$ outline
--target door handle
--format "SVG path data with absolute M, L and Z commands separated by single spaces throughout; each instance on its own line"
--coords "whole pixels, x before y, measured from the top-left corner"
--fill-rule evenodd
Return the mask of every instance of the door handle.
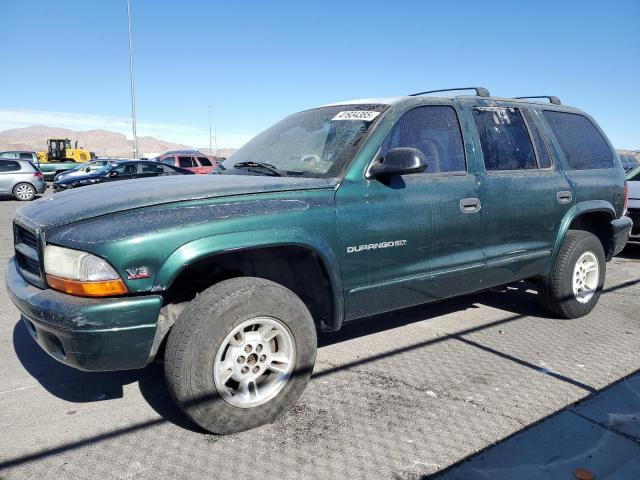
M 459 203 L 460 209 L 463 213 L 478 213 L 481 209 L 481 201 L 477 198 L 465 198 L 461 199 Z
M 558 204 L 566 204 L 571 203 L 572 199 L 572 193 L 569 191 L 559 191 L 556 196 Z

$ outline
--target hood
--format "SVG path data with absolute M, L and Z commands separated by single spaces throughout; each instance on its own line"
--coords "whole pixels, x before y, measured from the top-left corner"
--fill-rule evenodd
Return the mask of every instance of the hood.
M 336 187 L 338 179 L 263 176 L 243 175 L 180 175 L 104 183 L 66 191 L 42 198 L 23 207 L 15 213 L 16 221 L 25 220 L 29 224 L 37 225 L 43 230 L 116 212 L 120 212 L 150 206 L 178 202 L 238 195 Z

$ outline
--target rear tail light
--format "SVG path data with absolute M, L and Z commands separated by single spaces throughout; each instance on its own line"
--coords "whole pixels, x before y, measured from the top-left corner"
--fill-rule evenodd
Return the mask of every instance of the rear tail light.
M 43 178 L 43 176 L 42 172 L 38 171 L 37 170 L 34 174 L 34 177 L 37 178 Z
M 626 215 L 627 211 L 628 203 L 628 185 L 626 180 L 625 179 L 624 186 L 624 191 L 625 199 L 624 204 L 623 215 Z

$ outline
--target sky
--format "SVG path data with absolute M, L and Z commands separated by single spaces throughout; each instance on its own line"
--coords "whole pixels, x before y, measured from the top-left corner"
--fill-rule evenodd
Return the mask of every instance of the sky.
M 131 0 L 138 133 L 197 147 L 209 146 L 209 109 L 212 105 L 218 147 L 236 147 L 288 114 L 334 101 L 356 98 L 400 95 L 431 89 L 476 85 L 487 87 L 495 96 L 556 95 L 565 103 L 584 109 L 596 119 L 617 148 L 640 149 L 640 0 L 578 1 L 419 1 L 387 0 L 302 2 L 262 1 Z M 131 135 L 131 115 L 126 0 L 0 0 L 0 130 L 38 124 L 82 130 L 103 128 Z

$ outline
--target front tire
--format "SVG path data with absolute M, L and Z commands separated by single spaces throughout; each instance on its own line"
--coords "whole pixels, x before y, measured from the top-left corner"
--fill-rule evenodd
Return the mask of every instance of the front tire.
M 259 278 L 241 277 L 220 282 L 199 294 L 184 310 L 169 334 L 165 354 L 165 375 L 170 393 L 184 413 L 201 427 L 213 433 L 226 434 L 250 429 L 272 421 L 294 404 L 302 393 L 311 375 L 315 361 L 317 343 L 315 326 L 311 315 L 304 303 L 292 292 L 279 284 Z
M 562 318 L 578 318 L 588 314 L 595 306 L 601 294 L 604 285 L 606 272 L 606 261 L 603 247 L 599 239 L 592 233 L 580 230 L 569 230 L 566 236 L 550 275 L 542 279 L 539 293 L 543 306 L 551 313 Z
M 35 187 L 29 183 L 18 183 L 13 189 L 13 195 L 16 200 L 21 201 L 30 201 L 34 199 L 37 193 Z

